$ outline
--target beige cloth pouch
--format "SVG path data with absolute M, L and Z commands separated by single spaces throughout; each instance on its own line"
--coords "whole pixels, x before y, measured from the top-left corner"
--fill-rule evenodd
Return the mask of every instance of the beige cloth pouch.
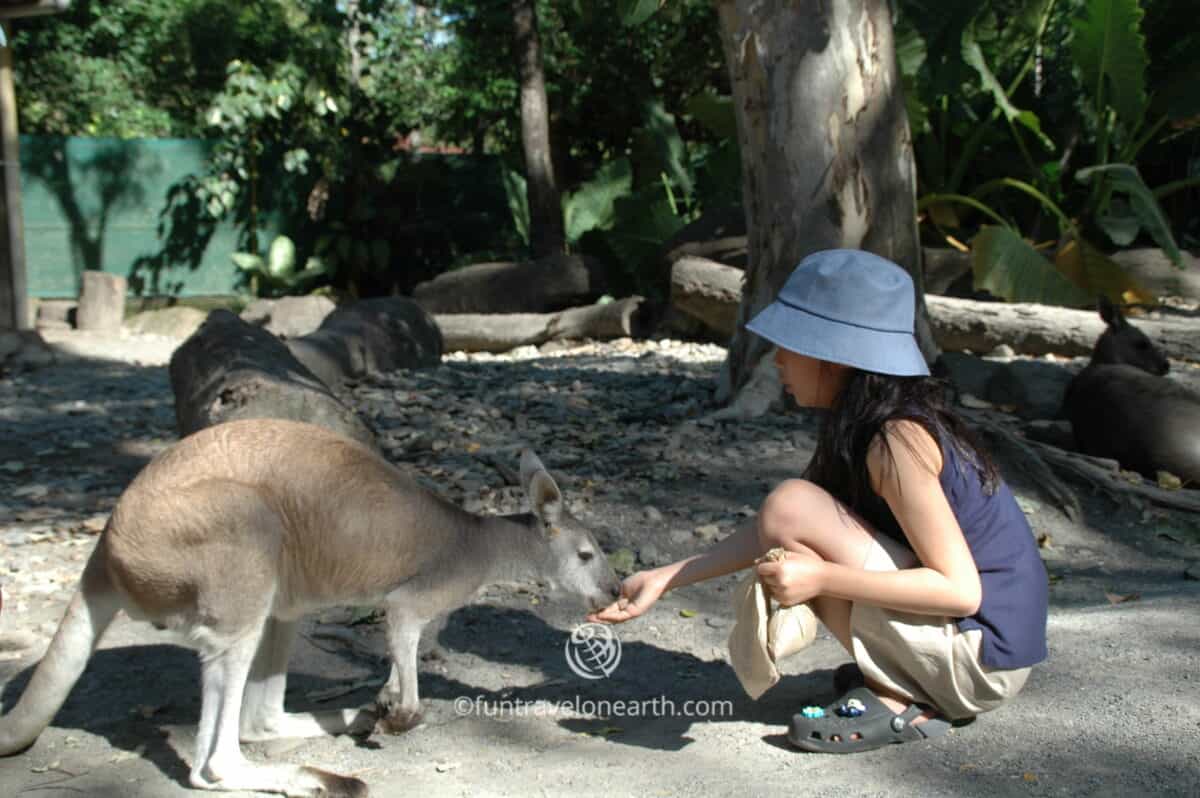
M 807 603 L 788 607 L 776 607 L 755 573 L 751 572 L 738 586 L 734 595 L 735 624 L 729 638 L 730 662 L 743 688 L 751 698 L 757 699 L 781 678 L 776 662 L 805 648 L 815 640 L 817 631 L 817 618 Z M 784 549 L 775 547 L 755 562 L 778 561 L 787 557 Z

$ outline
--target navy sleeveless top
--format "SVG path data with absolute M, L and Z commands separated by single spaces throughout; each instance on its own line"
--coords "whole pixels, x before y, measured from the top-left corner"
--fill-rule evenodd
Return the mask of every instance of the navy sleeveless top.
M 958 619 L 959 630 L 979 629 L 982 633 L 980 663 L 995 669 L 1014 669 L 1033 665 L 1047 659 L 1046 632 L 1048 605 L 1048 578 L 1028 522 L 1007 485 L 1002 480 L 990 494 L 985 491 L 980 472 L 976 465 L 945 437 L 939 435 L 943 459 L 940 483 L 966 540 L 980 575 L 982 594 L 981 606 L 973 616 Z M 862 514 L 880 530 L 908 546 L 905 536 L 883 500 L 877 497 L 876 505 Z

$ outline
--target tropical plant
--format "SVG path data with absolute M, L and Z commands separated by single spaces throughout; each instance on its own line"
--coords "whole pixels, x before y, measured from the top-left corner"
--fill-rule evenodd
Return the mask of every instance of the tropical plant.
M 269 246 L 265 257 L 255 252 L 236 252 L 231 255 L 231 259 L 247 280 L 250 295 L 258 297 L 270 297 L 308 292 L 318 279 L 327 275 L 327 265 L 318 257 L 308 257 L 302 269 L 297 269 L 296 245 L 289 237 L 281 235 L 274 238 Z
M 912 103 L 924 191 L 917 205 L 927 222 L 952 244 L 972 235 L 966 216 L 988 220 L 971 243 L 977 285 L 1007 299 L 1087 304 L 1100 292 L 1116 300 L 1151 300 L 1104 252 L 1105 247 L 1129 245 L 1139 234 L 1147 234 L 1177 263 L 1181 255 L 1166 217 L 1135 166 L 1141 150 L 1160 136 L 1171 116 L 1151 104 L 1145 86 L 1148 59 L 1141 29 L 1143 14 L 1136 0 L 1010 0 L 932 9 L 911 1 L 903 4 L 901 62 L 907 80 L 924 99 L 935 81 L 967 80 L 966 89 L 955 96 L 945 84 L 931 102 Z M 1036 248 L 1025 240 L 1026 234 L 1039 239 L 1046 222 L 1054 225 L 1055 237 Z M 1054 42 L 1070 45 L 1056 48 L 1058 61 L 1048 66 L 1045 53 Z M 1057 91 L 1046 90 L 1044 69 L 1053 69 Z M 936 53 L 939 60 L 931 64 L 925 54 Z
M 633 130 L 631 155 L 604 162 L 592 177 L 562 199 L 567 242 L 571 249 L 591 254 L 620 265 L 629 285 L 624 288 L 652 295 L 660 293 L 653 264 L 664 243 L 704 209 L 735 204 L 740 198 L 740 173 L 735 141 L 723 140 L 716 144 L 684 142 L 675 119 L 659 102 L 647 102 L 644 107 L 644 124 Z M 705 94 L 686 104 L 715 135 L 730 132 L 732 108 L 727 99 Z M 504 168 L 505 193 L 515 228 L 528 246 L 528 212 L 524 180 L 514 169 Z

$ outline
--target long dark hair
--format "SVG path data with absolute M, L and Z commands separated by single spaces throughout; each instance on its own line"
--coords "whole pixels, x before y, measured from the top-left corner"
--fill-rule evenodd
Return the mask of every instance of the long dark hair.
M 866 457 L 868 449 L 888 421 L 909 420 L 920 423 L 941 446 L 951 445 L 968 462 L 975 466 L 986 493 L 993 493 L 1000 480 L 997 469 L 970 429 L 948 406 L 946 383 L 933 377 L 900 377 L 853 369 L 825 418 L 819 434 L 816 451 L 804 475 L 855 511 L 871 519 L 880 501 L 871 486 Z M 887 437 L 880 438 L 885 456 L 895 461 Z

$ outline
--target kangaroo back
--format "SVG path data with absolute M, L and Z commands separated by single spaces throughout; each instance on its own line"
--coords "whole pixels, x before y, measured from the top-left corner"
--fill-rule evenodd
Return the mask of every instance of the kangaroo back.
M 107 575 L 105 540 L 102 536 L 85 568 L 79 587 L 70 602 L 62 622 L 15 708 L 0 719 L 0 756 L 16 753 L 30 746 L 51 722 L 85 668 L 93 650 L 120 608 L 121 602 Z

